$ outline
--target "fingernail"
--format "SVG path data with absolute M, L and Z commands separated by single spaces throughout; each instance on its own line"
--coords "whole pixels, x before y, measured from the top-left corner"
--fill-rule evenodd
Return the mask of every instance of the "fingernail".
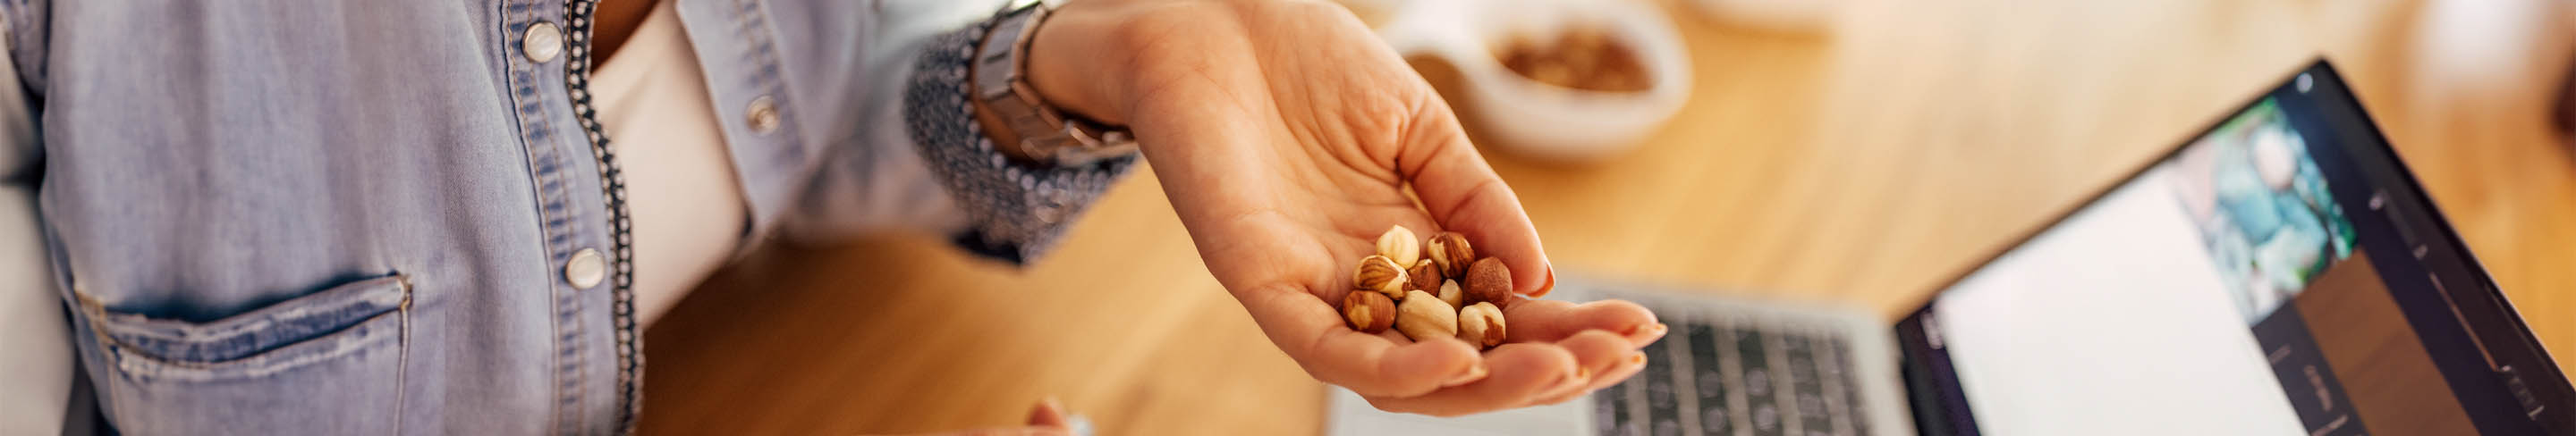
M 1568 377 L 1563 378 L 1555 385 L 1542 390 L 1544 394 L 1535 396 L 1541 398 L 1549 398 L 1566 395 L 1589 384 L 1592 372 L 1589 368 L 1578 368 L 1576 373 Z
M 1467 371 L 1442 384 L 1442 387 L 1453 387 L 1475 382 L 1480 380 L 1488 376 L 1488 372 L 1483 364 L 1480 363 L 1470 366 Z
M 1546 278 L 1541 287 L 1528 295 L 1531 297 L 1542 297 L 1552 292 L 1553 289 L 1556 284 L 1556 276 L 1553 269 L 1552 264 L 1545 266 Z
M 1585 378 L 1588 383 L 1590 374 L 1606 374 L 1615 373 L 1628 368 L 1644 364 L 1646 360 L 1646 355 L 1642 352 L 1633 352 L 1624 358 L 1610 362 L 1598 371 L 1593 371 L 1589 368 L 1585 368 L 1586 374 Z
M 1650 325 L 1635 327 L 1626 335 L 1633 340 L 1643 342 L 1649 342 L 1662 337 L 1668 333 L 1669 329 L 1668 325 L 1661 323 L 1656 323 Z
M 1025 420 L 1027 424 L 1036 427 L 1059 427 L 1065 424 L 1065 421 L 1070 414 L 1065 408 L 1059 399 L 1051 395 L 1041 399 L 1035 407 L 1029 411 Z

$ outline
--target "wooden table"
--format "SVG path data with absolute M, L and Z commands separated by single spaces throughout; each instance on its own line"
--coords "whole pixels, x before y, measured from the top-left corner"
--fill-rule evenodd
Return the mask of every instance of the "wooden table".
M 1695 96 L 1678 117 L 1642 149 L 1603 165 L 1565 166 L 1488 153 L 1525 201 L 1561 270 L 1730 290 L 1757 297 L 1837 300 L 1882 308 L 1892 315 L 1919 304 L 1936 285 L 2167 149 L 2321 52 L 2335 60 L 2428 189 L 2563 364 L 2576 360 L 2576 206 L 2576 155 L 2544 118 L 2558 79 L 2576 47 L 2576 11 L 2561 2 L 2531 1 L 2522 12 L 2488 13 L 2407 1 L 2276 1 L 2087 2 L 1964 0 L 1943 2 L 1852 1 L 1828 35 L 1782 35 L 1743 30 L 1673 6 L 1697 62 Z M 1110 434 L 1314 434 L 1320 428 L 1323 390 L 1270 345 L 1205 271 L 1149 173 L 1142 171 L 1109 194 L 1051 258 L 1024 270 L 973 261 L 929 238 L 889 236 L 826 249 L 771 249 L 717 276 L 649 332 L 646 431 L 661 434 L 833 434 L 924 431 L 1013 424 L 1034 400 L 1054 394 Z

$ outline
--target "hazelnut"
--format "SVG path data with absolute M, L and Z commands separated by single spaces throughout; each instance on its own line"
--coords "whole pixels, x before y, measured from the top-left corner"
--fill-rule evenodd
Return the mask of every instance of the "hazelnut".
M 1388 297 L 1381 293 L 1355 290 L 1347 293 L 1343 301 L 1343 309 L 1346 319 L 1352 328 L 1359 331 L 1373 334 L 1383 332 L 1393 324 L 1396 314 L 1395 303 Z
M 1379 237 L 1377 241 L 1377 254 L 1394 260 L 1397 265 L 1413 266 L 1421 256 L 1419 241 L 1414 232 L 1402 226 L 1393 226 Z
M 1457 319 L 1458 325 L 1458 338 L 1482 348 L 1490 348 L 1500 345 L 1507 336 L 1505 319 L 1500 307 L 1488 302 L 1481 302 L 1460 309 Z
M 1408 281 L 1404 268 L 1385 256 L 1372 255 L 1362 260 L 1355 271 L 1353 277 L 1354 289 L 1376 292 L 1392 297 L 1400 297 Z
M 1463 235 L 1455 232 L 1442 232 L 1431 237 L 1425 247 L 1426 255 L 1442 270 L 1444 277 L 1455 278 L 1465 278 L 1469 264 L 1476 259 L 1474 251 Z
M 1454 307 L 1461 307 L 1464 303 L 1464 293 L 1458 284 L 1454 281 L 1444 281 L 1437 291 L 1434 295 L 1446 303 Z
M 1499 305 L 1507 304 L 1514 288 L 1509 268 L 1496 258 L 1485 258 L 1474 262 L 1464 277 L 1468 301 L 1483 302 L 1493 302 Z
M 1437 337 L 1455 337 L 1457 332 L 1457 313 L 1454 308 L 1432 295 L 1421 291 L 1410 291 L 1399 305 L 1397 317 L 1394 328 L 1408 337 L 1418 341 L 1425 341 Z
M 1406 290 L 1436 291 L 1445 280 L 1445 276 L 1434 263 L 1427 259 L 1420 259 L 1407 270 L 1408 284 Z

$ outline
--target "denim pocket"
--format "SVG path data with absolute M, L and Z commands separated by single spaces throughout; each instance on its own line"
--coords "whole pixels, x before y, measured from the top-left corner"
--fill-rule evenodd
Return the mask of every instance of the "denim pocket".
M 103 400 L 114 423 L 126 434 L 245 434 L 368 433 L 392 429 L 400 394 L 399 380 L 411 290 L 406 277 L 397 274 L 350 282 L 210 322 L 187 322 L 120 313 L 86 302 L 81 313 L 101 365 L 93 367 Z

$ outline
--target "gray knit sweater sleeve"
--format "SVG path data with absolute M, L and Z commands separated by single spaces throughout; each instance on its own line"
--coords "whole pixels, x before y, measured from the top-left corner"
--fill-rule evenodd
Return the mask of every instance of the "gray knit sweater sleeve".
M 1134 154 L 1081 166 L 1040 167 L 1012 161 L 999 153 L 978 124 L 967 99 L 971 92 L 968 70 L 976 44 L 992 23 L 988 20 L 968 28 L 935 37 L 921 52 L 912 80 L 905 93 L 904 120 L 910 136 L 934 175 L 968 216 L 969 224 L 951 238 L 961 247 L 977 254 L 1017 263 L 1026 263 L 1049 249 L 1083 210 L 1139 160 Z

